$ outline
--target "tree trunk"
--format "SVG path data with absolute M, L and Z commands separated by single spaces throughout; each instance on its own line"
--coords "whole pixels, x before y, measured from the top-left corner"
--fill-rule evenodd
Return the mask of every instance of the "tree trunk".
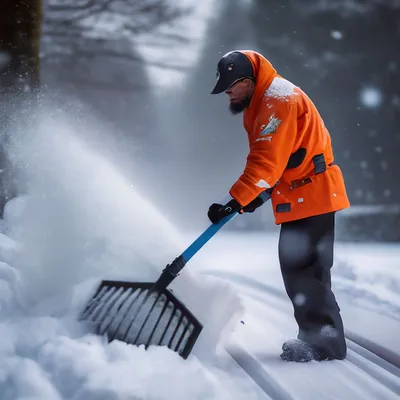
M 40 67 L 39 56 L 42 9 L 42 0 L 2 0 L 0 6 L 0 102 L 3 112 L 0 118 L 1 135 L 0 162 L 0 216 L 2 216 L 5 203 L 17 193 L 14 182 L 14 172 L 7 153 L 7 144 L 12 130 L 11 125 L 23 114 L 29 115 L 29 107 L 35 99 L 37 91 L 40 85 Z

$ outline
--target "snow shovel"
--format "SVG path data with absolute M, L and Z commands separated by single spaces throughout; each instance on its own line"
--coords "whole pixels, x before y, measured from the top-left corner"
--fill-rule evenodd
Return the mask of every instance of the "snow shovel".
M 184 360 L 188 357 L 203 328 L 201 324 L 185 306 L 167 287 L 179 274 L 189 260 L 230 220 L 238 213 L 234 213 L 226 217 L 219 222 L 210 226 L 179 256 L 172 263 L 167 265 L 155 283 L 115 281 L 106 280 L 102 281 L 94 295 L 88 303 L 78 319 L 85 321 L 94 329 L 97 334 L 106 336 L 109 342 L 115 339 L 134 345 L 144 345 L 146 349 L 151 345 L 165 346 L 178 353 Z

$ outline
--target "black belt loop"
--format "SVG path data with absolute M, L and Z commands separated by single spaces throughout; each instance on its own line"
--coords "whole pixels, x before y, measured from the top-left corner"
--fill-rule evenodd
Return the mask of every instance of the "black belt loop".
M 325 172 L 327 167 L 326 164 L 324 156 L 324 154 L 318 154 L 313 157 L 314 169 L 315 176 L 316 175 Z

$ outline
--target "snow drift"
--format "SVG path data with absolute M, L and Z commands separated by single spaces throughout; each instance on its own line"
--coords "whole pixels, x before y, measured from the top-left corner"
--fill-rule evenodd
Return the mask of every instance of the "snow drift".
M 174 292 L 204 324 L 204 329 L 190 359 L 185 362 L 176 354 L 164 348 L 152 348 L 148 351 L 118 341 L 106 346 L 103 339 L 89 334 L 76 320 L 77 314 L 92 295 L 101 279 L 155 280 L 164 266 L 183 251 L 184 241 L 174 227 L 141 192 L 124 178 L 101 153 L 88 146 L 75 132 L 94 128 L 80 121 L 79 131 L 61 111 L 44 105 L 35 114 L 35 124 L 18 131 L 11 144 L 10 153 L 15 164 L 20 170 L 19 183 L 27 193 L 9 202 L 6 206 L 0 241 L 0 330 L 2 337 L 0 348 L 0 392 L 3 400 L 28 398 L 65 399 L 219 398 L 233 398 L 222 381 L 229 379 L 222 371 L 208 370 L 222 342 L 241 312 L 240 302 L 231 287 L 209 277 L 199 276 L 188 265 L 173 285 Z M 171 367 L 175 378 L 171 379 Z

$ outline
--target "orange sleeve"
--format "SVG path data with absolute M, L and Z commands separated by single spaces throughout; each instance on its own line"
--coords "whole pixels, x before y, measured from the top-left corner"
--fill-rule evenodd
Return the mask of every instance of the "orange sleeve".
M 266 117 L 259 117 L 258 122 L 255 128 L 256 133 L 251 138 L 250 149 L 245 168 L 242 174 L 229 191 L 230 195 L 238 201 L 243 207 L 249 203 L 263 191 L 274 186 L 281 177 L 286 166 L 293 149 L 297 132 L 297 120 L 296 105 L 289 101 L 287 102 L 281 102 L 272 113 L 272 116 L 270 111 Z M 264 106 L 260 112 L 266 111 Z

